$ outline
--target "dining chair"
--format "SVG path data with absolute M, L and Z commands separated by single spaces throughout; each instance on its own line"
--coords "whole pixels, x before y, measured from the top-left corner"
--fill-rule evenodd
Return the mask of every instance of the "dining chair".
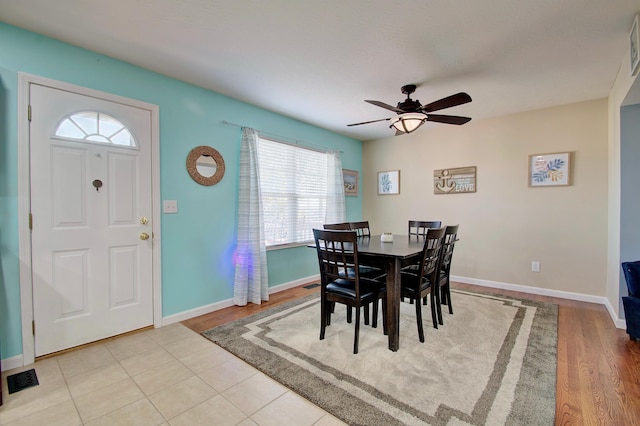
M 351 230 L 355 231 L 357 236 L 366 238 L 371 236 L 370 226 L 368 221 L 360 221 L 356 222 L 349 222 L 350 228 Z M 374 266 L 360 264 L 360 273 L 365 276 L 372 278 L 378 277 L 385 272 L 381 269 Z
M 424 236 L 429 228 L 441 228 L 441 221 L 426 221 L 408 220 L 408 236 Z
M 409 237 L 424 237 L 428 229 L 433 228 L 441 228 L 441 221 L 426 221 L 408 220 L 408 233 Z M 417 263 L 405 267 L 404 270 L 411 271 L 417 271 L 419 268 L 419 264 Z M 426 298 L 422 301 L 425 306 L 427 302 Z M 413 300 L 410 301 L 413 303 Z
M 416 318 L 420 342 L 424 342 L 424 334 L 422 320 L 422 304 L 418 302 L 429 294 L 432 317 L 433 327 L 438 329 L 437 308 L 439 301 L 438 289 L 441 254 L 445 233 L 445 228 L 429 228 L 424 238 L 425 239 L 418 271 L 401 271 L 401 296 L 415 300 Z
M 343 223 L 324 224 L 323 227 L 326 230 L 349 230 L 351 229 L 350 224 L 349 222 L 341 222 Z
M 370 237 L 371 233 L 369 223 L 368 221 L 359 221 L 357 222 L 350 222 L 350 229 L 355 231 L 358 237 Z
M 350 231 L 313 229 L 314 239 L 318 257 L 321 280 L 321 319 L 320 340 L 324 340 L 326 327 L 331 324 L 332 303 L 341 303 L 355 309 L 355 331 L 353 353 L 358 354 L 358 347 L 360 323 L 360 309 L 373 303 L 373 312 L 372 327 L 377 328 L 378 300 L 382 298 L 382 317 L 385 318 L 386 306 L 386 283 L 381 280 L 361 277 L 358 268 L 359 264 L 356 232 Z M 383 328 L 386 335 L 386 321 L 383 321 Z
M 377 278 L 384 274 L 384 273 L 381 269 L 360 264 L 359 269 L 360 275 L 369 278 Z M 341 222 L 343 223 L 324 224 L 323 227 L 326 230 L 352 230 L 351 225 L 356 222 Z M 369 309 L 368 305 L 365 305 L 364 310 L 364 319 L 365 325 L 369 325 Z M 352 323 L 352 315 L 351 308 L 347 306 L 347 319 L 348 323 Z M 332 302 L 331 308 L 331 312 L 335 312 L 335 304 Z M 360 224 L 366 224 L 368 229 L 368 222 L 357 222 Z M 353 269 L 351 267 L 347 272 L 352 273 Z
M 438 316 L 439 324 L 443 324 L 441 305 L 448 305 L 449 314 L 453 314 L 450 289 L 450 271 L 452 258 L 455 244 L 458 240 L 457 237 L 459 225 L 451 225 L 446 226 L 441 255 L 439 279 L 440 299 L 440 303 L 438 306 Z

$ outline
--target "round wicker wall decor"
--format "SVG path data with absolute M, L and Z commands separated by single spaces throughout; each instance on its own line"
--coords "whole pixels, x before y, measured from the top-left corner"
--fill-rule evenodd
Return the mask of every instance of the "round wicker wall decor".
M 225 165 L 224 160 L 220 153 L 214 148 L 207 146 L 199 146 L 192 149 L 189 153 L 186 162 L 187 171 L 193 180 L 199 184 L 205 186 L 209 186 L 217 184 L 223 177 L 225 172 Z M 215 172 L 210 176 L 205 176 L 198 171 L 197 164 L 198 160 L 202 157 L 210 157 L 215 163 Z

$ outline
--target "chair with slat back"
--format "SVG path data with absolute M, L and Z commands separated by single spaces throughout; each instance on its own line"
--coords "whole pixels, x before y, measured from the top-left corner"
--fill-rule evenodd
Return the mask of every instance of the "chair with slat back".
M 438 329 L 437 308 L 439 303 L 438 282 L 440 267 L 441 254 L 445 232 L 445 228 L 430 228 L 427 232 L 424 238 L 424 246 L 421 255 L 420 267 L 418 271 L 407 271 L 403 270 L 401 273 L 401 296 L 409 298 L 416 301 L 415 306 L 418 331 L 420 341 L 424 342 L 424 334 L 422 322 L 422 304 L 418 302 L 429 294 L 430 298 L 433 327 Z
M 353 353 L 357 355 L 358 351 L 360 320 L 360 309 L 373 302 L 373 327 L 377 327 L 378 300 L 382 298 L 382 311 L 384 319 L 386 308 L 386 282 L 361 277 L 358 271 L 359 264 L 356 233 L 337 230 L 325 230 L 313 229 L 314 239 L 318 257 L 321 280 L 321 319 L 320 340 L 325 339 L 325 330 L 331 323 L 332 303 L 340 303 L 355 308 L 355 332 Z M 386 335 L 386 321 L 383 321 L 384 330 Z
M 441 228 L 441 221 L 426 221 L 408 220 L 408 236 L 424 236 L 429 228 Z
M 371 233 L 369 223 L 368 221 L 360 221 L 356 222 L 349 222 L 350 229 L 356 232 L 356 235 L 360 238 L 371 238 Z M 368 265 L 364 265 L 360 264 L 360 271 L 361 275 L 371 278 L 375 278 L 385 273 L 380 268 Z
M 370 237 L 371 235 L 370 229 L 368 221 L 360 221 L 358 222 L 350 222 L 350 229 L 355 231 L 358 237 Z
M 323 224 L 324 229 L 333 230 L 351 230 L 355 231 L 358 237 L 370 237 L 370 230 L 368 221 L 362 221 L 358 222 L 349 222 L 330 224 Z M 360 264 L 359 267 L 360 276 L 367 278 L 379 279 L 384 275 L 384 271 L 379 268 L 367 265 Z M 364 311 L 365 321 L 365 325 L 369 325 L 369 310 L 367 304 Z M 351 322 L 351 311 L 348 307 L 348 322 Z M 332 311 L 333 313 L 333 306 Z
M 375 278 L 382 275 L 384 274 L 381 270 L 377 269 L 373 272 L 368 266 L 360 265 L 359 271 L 362 276 L 366 276 L 370 278 Z M 351 230 L 351 222 L 341 222 L 343 223 L 324 224 L 323 227 L 326 230 Z M 364 311 L 364 315 L 365 325 L 369 325 L 369 306 L 365 304 Z M 351 307 L 347 306 L 347 320 L 350 324 L 352 321 L 352 314 Z M 333 313 L 335 309 L 335 303 L 332 303 L 331 312 Z M 353 269 L 349 269 L 348 273 L 353 273 Z
M 440 305 L 448 305 L 449 314 L 453 314 L 450 289 L 450 272 L 453 253 L 456 241 L 458 241 L 457 237 L 459 225 L 449 225 L 451 226 L 446 226 L 441 257 L 441 261 L 439 277 L 440 299 Z M 443 324 L 441 307 L 439 304 L 438 309 L 438 315 L 439 323 Z
M 342 223 L 324 224 L 323 227 L 326 230 L 351 230 L 350 223 L 348 222 L 344 222 Z
M 408 232 L 409 238 L 415 238 L 424 237 L 430 228 L 441 228 L 441 221 L 426 221 L 408 220 Z M 413 264 L 405 267 L 404 270 L 409 271 L 417 271 L 419 266 L 418 264 Z M 427 302 L 426 298 L 422 301 L 425 306 Z M 410 301 L 413 303 L 413 300 Z

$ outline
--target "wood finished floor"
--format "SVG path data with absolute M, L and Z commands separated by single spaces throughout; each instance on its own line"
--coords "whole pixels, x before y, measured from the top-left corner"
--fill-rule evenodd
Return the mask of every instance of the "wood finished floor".
M 603 305 L 510 291 L 484 288 L 466 284 L 452 283 L 453 288 L 475 290 L 550 302 L 559 305 L 558 332 L 558 350 L 556 410 L 556 425 L 640 425 L 640 341 L 631 341 L 624 330 L 617 329 Z M 250 304 L 245 307 L 231 307 L 184 321 L 184 325 L 199 333 L 208 329 L 299 298 L 318 291 L 318 287 L 310 289 L 301 286 L 270 295 L 270 301 L 260 305 Z M 455 315 L 455 295 L 453 305 Z

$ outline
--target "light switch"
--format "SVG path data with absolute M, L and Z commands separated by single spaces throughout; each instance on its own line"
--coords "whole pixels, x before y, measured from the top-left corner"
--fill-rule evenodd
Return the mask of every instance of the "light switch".
M 163 203 L 163 213 L 177 213 L 178 209 L 177 200 L 164 200 Z

